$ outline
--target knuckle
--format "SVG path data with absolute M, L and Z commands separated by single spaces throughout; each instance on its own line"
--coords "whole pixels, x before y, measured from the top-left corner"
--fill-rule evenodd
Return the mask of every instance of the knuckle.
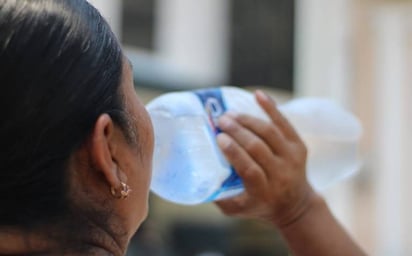
M 303 145 L 305 144 L 302 144 L 298 143 L 300 144 L 291 145 L 290 149 L 288 150 L 289 154 L 289 156 L 287 157 L 291 165 L 295 167 L 300 165 L 304 162 L 307 157 L 307 153 L 308 154 L 306 146 Z
M 236 116 L 236 120 L 240 122 L 241 123 L 246 123 L 250 120 L 250 116 L 249 116 L 245 114 L 239 114 Z
M 236 146 L 234 142 L 232 141 L 227 142 L 225 145 L 224 144 L 222 148 L 225 153 L 231 156 L 235 155 L 236 153 Z
M 262 129 L 262 133 L 265 137 L 269 138 L 277 133 L 276 132 L 276 131 L 274 127 L 270 124 L 268 124 L 264 125 L 261 129 Z
M 260 141 L 257 139 L 253 139 L 249 141 L 245 147 L 246 151 L 252 153 L 258 153 L 260 150 L 262 146 Z
M 271 119 L 275 124 L 280 122 L 281 120 L 281 118 L 278 112 L 276 111 L 272 111 L 270 117 Z
M 250 165 L 245 168 L 245 169 L 241 171 L 241 175 L 243 179 L 248 180 L 254 180 L 258 178 L 259 174 L 259 168 L 255 165 Z
M 238 131 L 240 127 L 239 126 L 236 122 L 237 121 L 232 120 L 231 121 L 227 121 L 224 126 L 225 127 L 221 127 L 226 131 L 230 133 L 231 131 L 232 133 Z

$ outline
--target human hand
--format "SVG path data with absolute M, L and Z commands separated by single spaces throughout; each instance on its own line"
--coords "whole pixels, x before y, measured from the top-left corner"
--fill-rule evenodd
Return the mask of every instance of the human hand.
M 261 219 L 272 222 L 279 227 L 286 226 L 298 219 L 309 209 L 312 203 L 318 197 L 308 182 L 305 174 L 307 150 L 304 144 L 294 129 L 278 110 L 274 101 L 260 90 L 254 94 L 258 103 L 270 117 L 270 121 L 261 120 L 248 115 L 228 113 L 219 119 L 219 126 L 223 132 L 218 135 L 217 140 L 221 149 L 238 174 L 243 180 L 245 191 L 240 195 L 236 197 L 215 202 L 226 215 Z

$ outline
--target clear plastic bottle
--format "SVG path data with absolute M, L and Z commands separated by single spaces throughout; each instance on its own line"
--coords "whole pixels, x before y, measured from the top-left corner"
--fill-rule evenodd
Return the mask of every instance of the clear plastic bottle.
M 165 199 L 180 204 L 197 204 L 224 198 L 238 194 L 243 191 L 242 181 L 224 157 L 217 145 L 215 138 L 216 134 L 220 132 L 216 124 L 218 117 L 228 110 L 251 115 L 268 120 L 267 116 L 254 99 L 253 94 L 241 89 L 233 87 L 220 87 L 220 88 L 170 93 L 165 94 L 151 101 L 147 106 L 148 111 L 152 119 L 155 133 L 155 148 L 151 189 L 155 193 Z M 358 170 L 359 166 L 357 145 L 361 134 L 361 126 L 357 118 L 330 100 L 315 98 L 305 98 L 293 100 L 280 106 L 279 110 L 292 124 L 304 141 L 308 149 L 307 172 L 309 181 L 318 191 L 327 186 L 352 174 Z

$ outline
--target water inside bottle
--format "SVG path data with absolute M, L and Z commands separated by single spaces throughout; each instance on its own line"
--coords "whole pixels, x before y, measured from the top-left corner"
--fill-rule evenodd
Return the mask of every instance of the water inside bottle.
M 152 113 L 152 117 L 155 131 L 155 150 L 153 166 L 153 177 L 151 186 L 153 191 L 168 200 L 185 204 L 191 204 L 200 203 L 206 201 L 214 192 L 218 190 L 222 183 L 230 174 L 230 166 L 222 157 L 216 143 L 214 135 L 207 125 L 204 116 L 189 116 L 173 117 L 162 114 L 156 114 Z

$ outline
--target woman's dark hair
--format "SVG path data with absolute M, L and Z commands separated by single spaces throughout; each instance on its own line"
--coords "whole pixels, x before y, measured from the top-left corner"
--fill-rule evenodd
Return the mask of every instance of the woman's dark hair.
M 68 204 L 67 163 L 72 153 L 85 141 L 92 130 L 99 115 L 107 112 L 118 126 L 126 130 L 128 124 L 119 87 L 121 79 L 123 57 L 119 44 L 108 25 L 98 12 L 84 0 L 0 0 L 0 103 L 1 107 L 0 140 L 1 145 L 0 168 L 0 226 L 29 227 L 60 218 L 67 212 Z

